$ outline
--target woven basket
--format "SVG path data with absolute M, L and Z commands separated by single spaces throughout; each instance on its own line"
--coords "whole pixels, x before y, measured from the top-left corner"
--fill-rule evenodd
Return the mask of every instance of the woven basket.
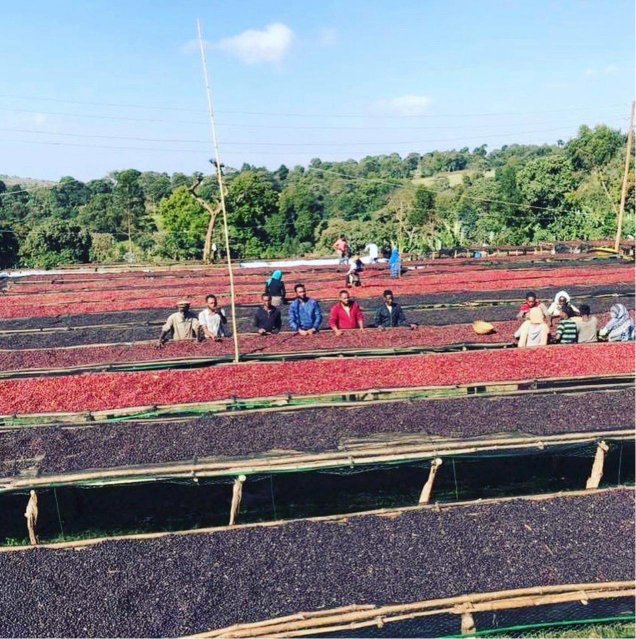
M 481 335 L 485 335 L 491 333 L 495 331 L 495 329 L 493 325 L 487 322 L 479 320 L 475 320 L 472 324 L 473 329 L 477 334 Z

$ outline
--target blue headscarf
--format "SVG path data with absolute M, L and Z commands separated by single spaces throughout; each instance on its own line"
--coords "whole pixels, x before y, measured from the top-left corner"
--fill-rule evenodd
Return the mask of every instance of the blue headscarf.
M 397 247 L 393 247 L 389 261 L 389 265 L 393 265 L 398 262 L 399 262 L 400 258 L 400 255 Z
M 271 284 L 272 280 L 282 280 L 283 273 L 279 270 L 277 270 L 273 272 L 271 277 L 267 280 L 266 284 L 269 285 Z

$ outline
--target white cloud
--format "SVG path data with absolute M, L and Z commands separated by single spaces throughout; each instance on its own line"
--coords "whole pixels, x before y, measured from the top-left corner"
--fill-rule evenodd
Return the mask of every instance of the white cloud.
M 329 47 L 333 46 L 337 43 L 338 39 L 338 31 L 334 28 L 324 28 L 319 31 L 318 38 L 318 42 L 321 46 L 325 47 Z
M 428 96 L 412 95 L 406 95 L 383 100 L 377 103 L 377 110 L 389 115 L 406 116 L 413 116 L 422 115 L 426 113 L 431 100 Z
M 293 31 L 283 23 L 273 23 L 260 30 L 250 29 L 232 37 L 221 40 L 214 46 L 238 58 L 247 64 L 268 63 L 280 63 L 291 48 L 295 39 Z
M 609 76 L 616 75 L 620 70 L 618 66 L 614 64 L 610 64 L 601 68 L 589 67 L 584 70 L 584 76 L 590 78 L 604 75 Z

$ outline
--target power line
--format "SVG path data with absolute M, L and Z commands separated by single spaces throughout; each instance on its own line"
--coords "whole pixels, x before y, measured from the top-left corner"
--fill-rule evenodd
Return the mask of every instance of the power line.
M 521 131 L 518 130 L 502 133 L 444 138 L 432 138 L 424 140 L 405 140 L 401 141 L 381 140 L 358 142 L 354 141 L 336 142 L 304 142 L 300 143 L 288 142 L 223 141 L 225 147 L 270 147 L 301 148 L 311 149 L 319 147 L 324 148 L 344 148 L 366 146 L 376 147 L 384 145 L 417 147 L 424 146 L 434 143 L 480 141 L 485 137 L 496 139 L 522 135 L 562 131 L 562 127 Z M 188 153 L 200 153 L 195 149 L 187 149 L 160 147 L 144 147 L 91 144 L 84 144 L 60 141 L 29 140 L 23 139 L 15 140 L 5 139 L 4 142 L 15 142 L 33 144 L 111 149 L 116 150 L 149 150 Z M 205 145 L 205 141 L 201 140 L 167 139 L 163 138 L 150 138 L 102 135 L 90 135 L 66 133 L 45 133 L 38 131 L 29 131 L 17 129 L 0 129 L 8 131 L 40 133 L 44 135 L 55 135 L 86 138 L 115 139 L 160 143 L 171 142 Z
M 341 113 L 285 112 L 237 110 L 220 110 L 219 113 L 242 115 L 289 117 L 334 118 L 397 119 L 483 117 L 490 117 L 506 115 L 534 115 L 548 113 L 576 112 L 594 110 L 598 110 L 598 106 L 574 106 L 554 109 L 523 111 L 502 111 L 463 113 L 432 114 L 405 114 Z M 161 107 L 149 105 L 86 102 L 43 98 L 27 98 L 34 100 L 39 100 L 90 106 L 98 106 L 124 108 L 145 108 L 153 110 L 163 110 L 184 111 L 202 113 L 198 110 L 172 107 Z M 179 120 L 152 120 L 145 118 L 134 118 L 122 116 L 109 116 L 65 113 L 67 112 L 50 112 L 39 110 L 18 109 L 5 107 L 1 107 L 0 110 L 38 114 L 61 115 L 68 115 L 76 117 L 90 117 L 106 119 L 117 119 L 137 121 L 149 121 L 162 122 L 169 121 L 176 122 Z M 604 108 L 621 108 L 621 104 L 604 105 Z M 191 119 L 183 122 L 192 123 Z M 10 96 L 0 96 L 5 98 Z

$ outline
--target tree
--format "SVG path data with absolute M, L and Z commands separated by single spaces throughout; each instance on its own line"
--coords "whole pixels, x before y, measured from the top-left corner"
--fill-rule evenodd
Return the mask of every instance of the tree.
M 19 240 L 13 229 L 8 227 L 6 228 L 0 228 L 0 268 L 13 268 L 18 265 L 19 251 Z
M 174 260 L 185 259 L 200 259 L 203 251 L 209 215 L 201 205 L 192 198 L 185 187 L 178 187 L 171 196 L 161 201 L 158 210 L 161 229 L 164 233 L 164 240 L 160 250 L 161 254 Z
M 575 170 L 589 171 L 605 166 L 624 148 L 625 138 L 621 132 L 604 125 L 597 126 L 593 130 L 584 125 L 579 128 L 578 136 L 569 141 L 565 147 L 565 151 Z
M 170 196 L 172 189 L 172 185 L 169 176 L 165 173 L 159 173 L 151 171 L 147 171 L 142 173 L 139 177 L 139 182 L 148 201 L 153 209 L 157 207 L 162 200 Z
M 76 223 L 58 219 L 52 219 L 36 227 L 28 234 L 20 252 L 22 260 L 26 266 L 49 269 L 63 264 L 78 263 L 84 263 L 89 261 L 91 245 L 91 237 L 89 232 L 81 227 Z
M 115 184 L 113 192 L 114 204 L 121 216 L 121 224 L 119 235 L 127 238 L 129 245 L 131 251 L 133 241 L 138 240 L 142 234 L 146 234 L 155 230 L 154 224 L 145 207 L 145 196 L 140 181 L 141 172 L 133 169 L 128 169 L 114 174 Z
M 266 248 L 267 234 L 265 227 L 266 220 L 277 212 L 278 206 L 278 196 L 270 180 L 261 172 L 248 171 L 240 174 L 232 180 L 228 186 L 227 206 L 230 229 L 231 246 L 233 254 L 240 257 L 260 257 Z

